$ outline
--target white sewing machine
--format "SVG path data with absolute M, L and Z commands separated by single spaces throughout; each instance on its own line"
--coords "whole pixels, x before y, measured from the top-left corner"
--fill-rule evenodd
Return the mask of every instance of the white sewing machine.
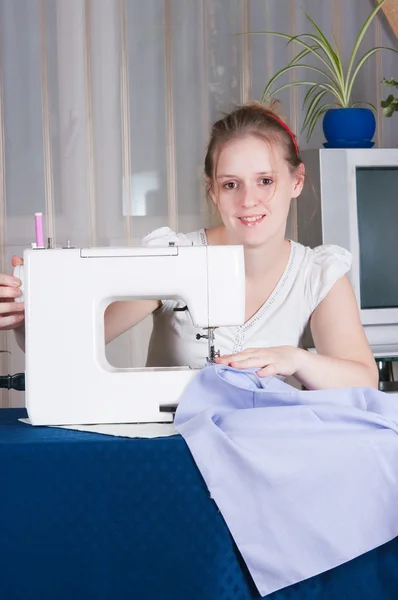
M 173 415 L 166 407 L 176 406 L 183 391 L 198 371 L 187 368 L 164 368 L 118 369 L 108 363 L 105 356 L 104 313 L 107 305 L 118 300 L 177 298 L 184 300 L 195 325 L 207 330 L 209 342 L 208 361 L 214 356 L 213 329 L 219 326 L 238 326 L 245 322 L 245 281 L 243 248 L 239 246 L 170 246 L 151 248 L 41 248 L 24 250 L 24 267 L 16 268 L 13 273 L 23 281 L 19 300 L 25 302 L 26 358 L 25 385 L 26 406 L 30 421 L 35 425 L 59 425 L 172 421 Z

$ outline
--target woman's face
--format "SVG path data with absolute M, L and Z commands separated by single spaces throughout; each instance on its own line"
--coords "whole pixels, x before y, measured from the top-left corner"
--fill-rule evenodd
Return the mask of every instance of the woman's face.
M 213 188 L 212 198 L 217 206 L 231 242 L 251 246 L 261 246 L 278 234 L 284 237 L 291 199 L 297 197 L 301 192 L 303 185 L 304 169 L 302 165 L 293 174 L 284 157 L 282 144 L 275 144 L 271 153 L 269 144 L 255 136 L 248 136 L 228 143 L 221 151 L 217 167 L 215 184 Z

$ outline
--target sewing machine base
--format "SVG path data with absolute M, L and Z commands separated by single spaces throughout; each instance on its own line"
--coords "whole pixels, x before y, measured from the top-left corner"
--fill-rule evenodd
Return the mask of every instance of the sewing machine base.
M 104 387 L 111 391 L 111 398 L 98 398 L 98 403 L 85 401 L 86 395 L 90 393 L 90 383 L 86 382 L 83 394 L 76 388 L 72 398 L 67 396 L 71 393 L 69 387 L 63 388 L 61 381 L 59 388 L 52 391 L 53 403 L 39 404 L 35 402 L 32 407 L 29 401 L 29 393 L 26 397 L 26 406 L 31 424 L 52 426 L 59 425 L 88 425 L 99 424 L 172 422 L 179 398 L 189 383 L 198 373 L 198 369 L 164 368 L 152 368 L 150 369 L 126 369 L 120 373 L 98 372 L 98 379 L 103 379 Z M 127 374 L 134 370 L 134 386 L 131 386 L 131 379 Z M 37 381 L 33 384 L 38 387 L 41 383 Z M 93 389 L 98 389 L 97 381 Z M 46 398 L 49 392 L 48 388 L 45 393 Z M 128 393 L 126 386 L 130 386 Z

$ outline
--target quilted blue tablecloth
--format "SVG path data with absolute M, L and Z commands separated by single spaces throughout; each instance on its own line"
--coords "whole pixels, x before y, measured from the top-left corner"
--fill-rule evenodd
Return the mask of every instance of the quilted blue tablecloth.
M 260 598 L 220 514 L 212 499 L 184 441 L 180 436 L 152 439 L 130 439 L 44 427 L 34 428 L 17 421 L 27 413 L 20 409 L 0 409 L 0 600 L 252 600 Z M 268 600 L 395 600 L 398 596 L 398 539 L 333 570 L 270 595 Z

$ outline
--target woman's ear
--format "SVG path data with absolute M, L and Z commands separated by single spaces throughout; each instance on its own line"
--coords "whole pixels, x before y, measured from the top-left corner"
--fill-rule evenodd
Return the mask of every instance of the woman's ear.
M 305 179 L 305 167 L 303 163 L 301 163 L 297 168 L 293 176 L 293 191 L 292 198 L 297 198 L 301 193 L 304 185 Z

